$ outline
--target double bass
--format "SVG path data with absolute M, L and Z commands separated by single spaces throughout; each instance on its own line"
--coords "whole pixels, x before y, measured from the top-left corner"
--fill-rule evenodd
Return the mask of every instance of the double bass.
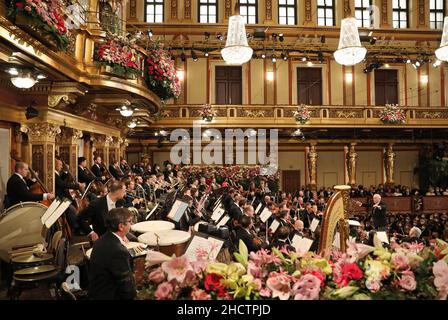
M 82 190 L 72 189 L 68 189 L 68 194 L 71 199 L 76 205 L 76 206 L 79 212 L 80 211 L 85 208 L 88 204 L 87 198 L 83 198 Z M 76 183 L 76 182 L 68 167 L 62 159 L 61 159 L 63 167 L 64 172 L 68 173 L 64 180 L 67 183 Z

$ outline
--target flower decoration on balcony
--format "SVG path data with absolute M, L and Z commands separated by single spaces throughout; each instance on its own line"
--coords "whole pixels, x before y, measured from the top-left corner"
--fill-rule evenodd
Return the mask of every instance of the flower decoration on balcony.
M 307 123 L 311 117 L 311 112 L 305 104 L 302 104 L 298 106 L 296 111 L 294 111 L 293 115 L 296 121 L 303 125 Z
M 200 111 L 199 113 L 203 120 L 204 120 L 207 122 L 211 122 L 213 119 L 217 114 L 216 110 L 213 110 L 210 104 L 204 104 L 204 105 Z
M 406 116 L 405 112 L 401 109 L 398 108 L 398 105 L 394 104 L 386 104 L 386 107 L 381 111 L 380 115 L 380 119 L 383 123 L 390 124 L 404 124 L 406 121 Z
M 135 41 L 131 41 L 126 38 L 109 34 L 106 39 L 106 41 L 98 46 L 95 57 L 102 65 L 112 67 L 112 72 L 120 76 L 125 76 L 132 77 L 136 75 L 141 74 L 144 57 L 140 52 L 138 47 L 135 43 Z
M 174 63 L 169 53 L 163 47 L 161 43 L 154 43 L 152 48 L 148 49 L 144 69 L 144 77 L 149 88 L 153 92 L 158 95 L 160 99 L 165 100 L 172 98 L 176 99 L 179 97 L 181 89 L 180 81 L 177 75 Z
M 66 13 L 64 9 L 68 6 L 61 0 L 11 0 L 9 3 L 9 8 L 7 14 L 18 25 L 23 25 L 26 29 L 31 29 L 39 36 L 50 39 L 50 41 L 55 42 L 58 49 L 66 51 L 69 43 L 68 32 L 64 17 Z M 26 20 L 20 22 L 21 19 Z

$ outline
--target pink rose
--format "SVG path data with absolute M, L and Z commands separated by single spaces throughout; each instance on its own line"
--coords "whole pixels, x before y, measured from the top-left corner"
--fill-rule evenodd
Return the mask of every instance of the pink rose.
M 321 280 L 315 276 L 311 274 L 305 274 L 294 284 L 293 289 L 294 295 L 295 293 L 294 300 L 318 300 L 321 286 Z
M 271 291 L 271 290 L 267 288 L 263 288 L 259 291 L 260 295 L 260 296 L 268 298 L 271 297 L 272 292 Z
M 371 292 L 375 292 L 379 291 L 379 290 L 381 286 L 381 282 L 379 280 L 373 279 L 369 279 L 367 280 L 366 281 L 366 286 Z
M 165 280 L 165 274 L 161 268 L 158 268 L 154 270 L 149 274 L 148 279 L 149 280 L 158 284 Z
M 446 300 L 448 295 L 448 264 L 443 260 L 439 260 L 438 262 L 434 263 L 433 268 L 433 273 L 435 277 L 434 280 L 434 284 L 436 287 L 439 293 L 439 299 L 444 300 Z
M 409 268 L 409 261 L 408 257 L 400 253 L 399 253 L 392 255 L 392 261 L 396 269 L 401 270 L 405 270 Z
M 417 284 L 413 273 L 412 271 L 405 271 L 402 276 L 398 281 L 398 285 L 404 289 L 408 291 L 412 291 L 416 289 Z
M 173 286 L 168 282 L 163 282 L 165 283 L 159 284 L 155 293 L 155 296 L 157 300 L 164 300 L 172 298 Z
M 196 288 L 191 292 L 191 296 L 192 300 L 211 300 L 211 296 L 205 290 Z

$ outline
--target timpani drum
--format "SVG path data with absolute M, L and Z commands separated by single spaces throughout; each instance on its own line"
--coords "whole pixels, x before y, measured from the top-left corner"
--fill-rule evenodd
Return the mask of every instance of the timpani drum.
M 36 202 L 22 202 L 7 209 L 0 217 L 0 258 L 6 261 L 9 259 L 8 253 L 12 248 L 32 244 L 43 243 L 44 239 L 41 234 L 43 226 L 41 218 L 48 208 L 44 205 Z
M 175 226 L 172 222 L 160 220 L 154 220 L 152 221 L 139 222 L 131 226 L 131 230 L 135 232 L 143 234 L 149 232 L 154 232 L 166 230 L 171 230 L 175 228 Z
M 178 257 L 184 254 L 186 250 L 188 242 L 190 238 L 190 233 L 184 231 L 176 230 L 162 230 L 164 231 L 152 232 L 148 232 L 143 234 L 138 237 L 139 242 L 144 243 L 152 247 L 158 248 L 159 251 L 167 255 L 172 256 L 173 253 Z

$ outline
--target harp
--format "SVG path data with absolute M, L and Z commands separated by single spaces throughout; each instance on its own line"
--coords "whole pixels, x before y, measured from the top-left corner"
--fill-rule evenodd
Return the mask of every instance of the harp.
M 319 252 L 321 253 L 326 250 L 331 249 L 333 242 L 335 231 L 338 230 L 340 237 L 339 241 L 340 245 L 340 250 L 345 253 L 346 249 L 346 241 L 348 238 L 349 233 L 348 216 L 349 190 L 350 192 L 351 187 L 347 185 L 339 185 L 334 187 L 336 191 L 330 198 L 323 216 L 322 226 L 319 245 Z

